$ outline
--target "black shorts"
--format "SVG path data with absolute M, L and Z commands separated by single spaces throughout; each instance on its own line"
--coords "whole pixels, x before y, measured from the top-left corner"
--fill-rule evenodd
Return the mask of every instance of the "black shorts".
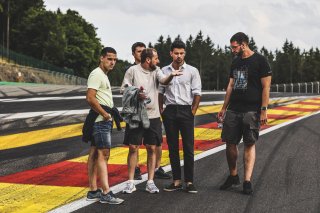
M 253 144 L 257 141 L 259 137 L 260 121 L 260 114 L 257 112 L 238 112 L 227 110 L 226 115 L 223 123 L 223 127 L 221 135 L 222 141 L 231 144 L 239 144 L 240 141 L 243 136 L 243 142 L 246 144 Z
M 162 142 L 162 123 L 160 119 L 161 118 L 156 118 L 152 119 L 148 119 L 150 120 L 150 126 L 148 129 L 144 129 L 141 124 L 140 124 L 138 128 L 130 129 L 128 124 L 126 125 L 124 141 L 123 144 L 128 145 L 142 145 L 140 144 L 148 145 L 152 145 L 161 146 Z

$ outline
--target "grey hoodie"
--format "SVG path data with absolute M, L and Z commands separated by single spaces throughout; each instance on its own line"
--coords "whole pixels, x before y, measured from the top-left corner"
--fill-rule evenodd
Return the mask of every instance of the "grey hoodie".
M 122 104 L 123 108 L 121 114 L 123 118 L 124 121 L 128 124 L 130 129 L 138 128 L 139 127 L 139 123 L 142 122 L 142 126 L 146 129 L 150 127 L 150 122 L 148 117 L 146 108 L 144 102 L 138 99 L 138 95 L 140 91 L 140 89 L 133 86 L 127 86 L 124 90 L 122 100 Z

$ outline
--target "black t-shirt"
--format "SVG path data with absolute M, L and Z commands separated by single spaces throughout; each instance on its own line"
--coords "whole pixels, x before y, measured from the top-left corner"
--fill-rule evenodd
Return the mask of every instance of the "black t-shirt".
M 260 111 L 262 100 L 262 87 L 261 78 L 273 75 L 269 64 L 266 58 L 258 53 L 254 53 L 251 57 L 245 58 L 238 57 L 234 59 L 231 66 L 230 77 L 234 79 L 234 86 L 231 95 L 229 104 L 228 109 L 239 112 Z

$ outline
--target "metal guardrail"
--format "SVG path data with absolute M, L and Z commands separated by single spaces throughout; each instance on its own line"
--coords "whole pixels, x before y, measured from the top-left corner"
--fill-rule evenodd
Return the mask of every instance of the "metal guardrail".
M 18 82 L 35 83 L 59 84 L 64 85 L 87 85 L 87 79 L 72 75 L 64 73 L 58 72 L 42 69 L 24 66 L 5 63 L 0 63 L 0 81 Z
M 9 63 L 25 66 L 36 68 L 43 70 L 47 70 L 64 73 L 72 75 L 75 73 L 72 69 L 62 68 L 34 58 L 15 52 L 11 50 L 7 51 L 8 50 L 1 45 L 0 46 L 0 57 L 2 61 L 6 61 Z
M 271 85 L 271 92 L 276 92 L 293 93 L 303 93 L 308 94 L 306 93 L 316 94 L 320 94 L 320 82 L 318 81 L 314 82 L 307 82 L 299 83 L 281 84 L 275 84 Z
M 7 51 L 1 44 L 0 47 L 0 62 L 4 64 L 11 64 L 14 66 L 28 68 L 33 68 L 34 72 L 42 75 L 47 77 L 45 77 L 47 83 L 67 84 L 76 85 L 87 85 L 87 79 L 79 77 L 73 75 L 74 71 L 71 69 L 61 68 L 37 59 L 21 54 L 15 52 L 11 50 Z M 18 82 L 23 72 L 18 72 L 18 76 L 14 76 Z
M 62 80 L 54 80 L 56 79 L 63 79 L 63 80 L 66 84 L 75 85 L 87 85 L 87 79 L 76 76 L 63 73 L 59 72 L 45 70 L 37 69 L 43 72 L 47 72 L 49 76 L 52 76 L 53 78 L 52 83 L 58 83 Z M 56 81 L 58 82 L 55 82 Z

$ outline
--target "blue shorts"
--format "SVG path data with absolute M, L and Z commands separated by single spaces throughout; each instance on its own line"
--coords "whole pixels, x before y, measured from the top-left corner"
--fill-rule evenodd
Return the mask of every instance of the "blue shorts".
M 110 149 L 111 147 L 111 133 L 113 125 L 112 121 L 99 121 L 101 122 L 96 122 L 93 127 L 93 133 L 94 141 L 92 141 L 91 146 L 95 146 L 98 149 Z

